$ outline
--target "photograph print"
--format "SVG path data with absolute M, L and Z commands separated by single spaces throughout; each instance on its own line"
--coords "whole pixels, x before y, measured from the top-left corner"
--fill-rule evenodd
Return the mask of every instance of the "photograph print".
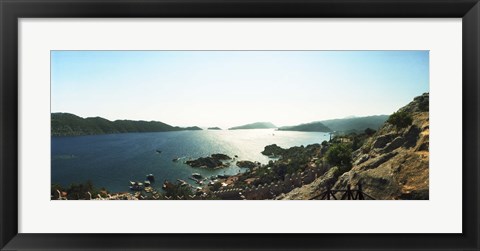
M 429 51 L 400 51 L 51 51 L 51 200 L 429 200 Z

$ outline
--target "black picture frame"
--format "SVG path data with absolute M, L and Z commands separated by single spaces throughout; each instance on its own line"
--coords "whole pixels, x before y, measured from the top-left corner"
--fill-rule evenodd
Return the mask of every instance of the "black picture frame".
M 215 250 L 300 250 L 304 249 L 321 250 L 480 250 L 479 231 L 479 181 L 479 127 L 480 5 L 477 0 L 291 0 L 144 0 L 97 1 L 93 0 L 0 0 L 1 30 L 1 74 L 0 151 L 0 244 L 1 250 L 67 250 L 71 249 L 82 250 L 184 250 L 188 249 Z M 18 204 L 17 195 L 18 173 L 18 18 L 68 18 L 134 18 L 171 17 L 274 18 L 324 18 L 328 17 L 343 18 L 462 18 L 463 60 L 462 102 L 463 128 L 463 152 L 462 157 L 463 185 L 462 190 L 463 234 L 26 234 L 18 233 Z

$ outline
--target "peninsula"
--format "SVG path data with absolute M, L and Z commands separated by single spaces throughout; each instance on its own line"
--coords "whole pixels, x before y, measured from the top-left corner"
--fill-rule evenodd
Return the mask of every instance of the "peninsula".
M 93 117 L 83 118 L 73 114 L 67 113 L 51 113 L 51 136 L 75 136 L 88 135 L 109 134 L 120 133 L 143 132 L 156 132 L 171 131 L 194 130 L 203 130 L 197 126 L 182 128 L 183 127 L 172 126 L 162 122 L 154 121 L 116 120 L 112 121 L 99 117 Z

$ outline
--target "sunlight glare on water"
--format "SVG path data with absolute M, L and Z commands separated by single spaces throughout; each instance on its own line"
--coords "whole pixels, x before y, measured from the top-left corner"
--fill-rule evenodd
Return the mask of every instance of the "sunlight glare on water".
M 209 156 L 215 153 L 222 153 L 233 157 L 238 154 L 238 160 L 258 161 L 265 164 L 271 159 L 261 154 L 265 146 L 272 144 L 276 144 L 283 148 L 318 143 L 329 139 L 329 134 L 321 132 L 308 132 L 278 131 L 271 129 L 251 129 L 249 130 L 213 130 L 143 133 L 133 133 L 67 137 L 52 137 L 52 184 L 68 185 L 72 183 L 80 183 L 91 180 L 96 187 L 104 187 L 113 192 L 128 191 L 128 181 L 143 181 L 146 175 L 152 173 L 156 179 L 155 187 L 160 187 L 164 180 L 174 181 L 181 179 L 191 182 L 187 179 L 195 172 L 207 176 L 222 174 L 234 174 L 245 171 L 238 167 L 233 162 L 230 167 L 213 170 L 193 168 L 185 164 L 185 160 Z M 171 161 L 175 158 L 179 158 L 179 161 Z

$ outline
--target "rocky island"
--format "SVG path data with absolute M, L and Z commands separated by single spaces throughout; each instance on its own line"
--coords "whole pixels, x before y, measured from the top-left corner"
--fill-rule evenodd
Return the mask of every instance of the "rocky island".
M 207 157 L 201 157 L 194 160 L 189 160 L 185 162 L 188 165 L 195 168 L 204 168 L 215 169 L 227 167 L 228 165 L 222 161 L 230 160 L 232 158 L 227 155 L 223 154 L 212 154 L 211 156 Z

